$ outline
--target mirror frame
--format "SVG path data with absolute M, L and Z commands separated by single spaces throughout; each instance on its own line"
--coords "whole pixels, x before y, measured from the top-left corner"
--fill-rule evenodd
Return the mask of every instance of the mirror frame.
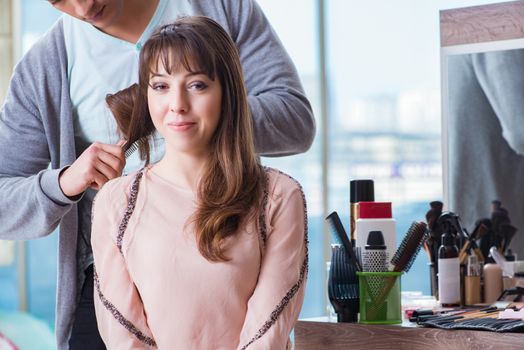
M 453 9 L 440 11 L 440 60 L 441 76 L 442 154 L 442 173 L 444 209 L 448 211 L 450 189 L 449 184 L 448 116 L 448 57 L 455 55 L 524 48 L 524 0 L 516 1 Z

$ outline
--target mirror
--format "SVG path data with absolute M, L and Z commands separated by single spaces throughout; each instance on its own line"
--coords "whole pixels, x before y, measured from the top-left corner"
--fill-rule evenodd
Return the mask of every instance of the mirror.
M 492 200 L 499 200 L 508 211 L 511 223 L 517 230 L 509 246 L 519 259 L 524 260 L 524 32 L 520 25 L 524 19 L 524 0 L 505 3 L 442 11 L 440 20 L 441 32 L 441 75 L 443 123 L 442 127 L 444 196 L 445 208 L 459 215 L 465 228 L 470 232 L 474 229 L 475 223 L 478 219 L 491 217 Z

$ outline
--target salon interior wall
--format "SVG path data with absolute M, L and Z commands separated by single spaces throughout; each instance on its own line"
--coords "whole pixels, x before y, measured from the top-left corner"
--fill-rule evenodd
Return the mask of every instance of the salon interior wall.
M 306 154 L 280 159 L 264 158 L 263 163 L 280 168 L 296 178 L 303 184 L 308 202 L 310 253 L 310 271 L 302 317 L 323 315 L 325 308 L 325 264 L 329 242 L 323 223 L 323 213 L 337 209 L 348 228 L 348 180 L 356 178 L 374 178 L 376 183 L 376 200 L 394 201 L 394 214 L 398 223 L 398 236 L 404 233 L 411 220 L 422 220 L 429 201 L 442 198 L 440 145 L 439 15 L 438 10 L 497 2 L 492 0 L 394 0 L 359 1 L 355 0 L 258 0 L 296 64 L 317 119 L 317 135 L 314 145 Z M 25 273 L 27 306 L 31 313 L 53 325 L 55 300 L 57 233 L 25 244 Z M 59 14 L 44 0 L 21 0 L 20 13 L 21 32 L 19 44 L 23 53 L 53 24 Z M 11 263 L 0 267 L 0 310 L 17 310 L 19 302 L 16 259 Z M 429 279 L 426 266 L 427 258 L 421 254 L 410 273 L 403 278 L 403 289 L 429 291 Z M 319 9 L 322 5 L 325 16 L 324 26 L 319 28 Z M 0 71 L 0 82 L 5 89 L 6 80 L 4 73 Z M 5 25 L 0 15 L 0 32 Z M 325 46 L 318 45 L 323 34 Z M 323 62 L 320 47 L 325 49 Z M 323 175 L 328 179 L 323 186 Z M 0 0 L 0 6 L 7 1 Z

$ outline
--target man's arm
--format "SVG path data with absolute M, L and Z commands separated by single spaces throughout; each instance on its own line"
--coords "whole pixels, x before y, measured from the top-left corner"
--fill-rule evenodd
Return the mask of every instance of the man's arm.
M 295 67 L 285 49 L 257 3 L 252 0 L 231 0 L 223 2 L 225 18 L 216 18 L 231 34 L 239 50 L 246 85 L 249 97 L 249 103 L 254 122 L 256 152 L 265 156 L 280 156 L 301 153 L 309 150 L 315 135 L 315 122 L 310 103 L 304 93 Z M 216 8 L 210 11 L 219 11 Z
M 502 135 L 512 149 L 519 155 L 524 155 L 524 98 L 524 49 L 517 50 L 508 50 L 476 54 L 472 54 L 472 61 L 474 70 L 480 85 L 494 112 L 499 119 L 502 130 Z
M 44 78 L 35 74 L 31 74 L 31 66 L 33 55 L 32 53 L 25 56 L 23 60 L 18 64 L 11 80 L 5 102 L 0 113 L 0 239 L 29 239 L 46 235 L 54 230 L 63 216 L 71 207 L 73 202 L 63 195 L 58 184 L 58 175 L 62 169 L 48 169 L 50 161 L 49 138 L 41 117 L 42 110 L 37 105 L 35 95 L 35 86 L 43 83 L 37 80 Z

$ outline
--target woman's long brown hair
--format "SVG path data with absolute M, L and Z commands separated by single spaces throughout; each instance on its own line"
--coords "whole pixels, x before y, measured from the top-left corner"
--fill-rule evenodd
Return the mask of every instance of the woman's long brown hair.
M 265 184 L 265 175 L 255 154 L 253 128 L 239 55 L 235 45 L 229 36 L 220 25 L 210 18 L 199 16 L 183 17 L 172 24 L 161 26 L 143 46 L 140 53 L 138 86 L 132 86 L 106 98 L 109 106 L 115 117 L 123 137 L 127 140 L 123 149 L 127 150 L 134 142 L 138 142 L 141 159 L 149 163 L 149 143 L 155 130 L 147 105 L 147 92 L 151 73 L 158 72 L 158 67 L 161 63 L 169 75 L 182 67 L 191 72 L 203 72 L 213 80 L 218 79 L 222 88 L 222 101 L 221 118 L 210 144 L 210 158 L 198 187 L 198 206 L 193 218 L 199 251 L 207 260 L 216 262 L 229 260 L 224 252 L 225 239 L 237 233 L 240 226 L 248 219 L 259 213 Z

